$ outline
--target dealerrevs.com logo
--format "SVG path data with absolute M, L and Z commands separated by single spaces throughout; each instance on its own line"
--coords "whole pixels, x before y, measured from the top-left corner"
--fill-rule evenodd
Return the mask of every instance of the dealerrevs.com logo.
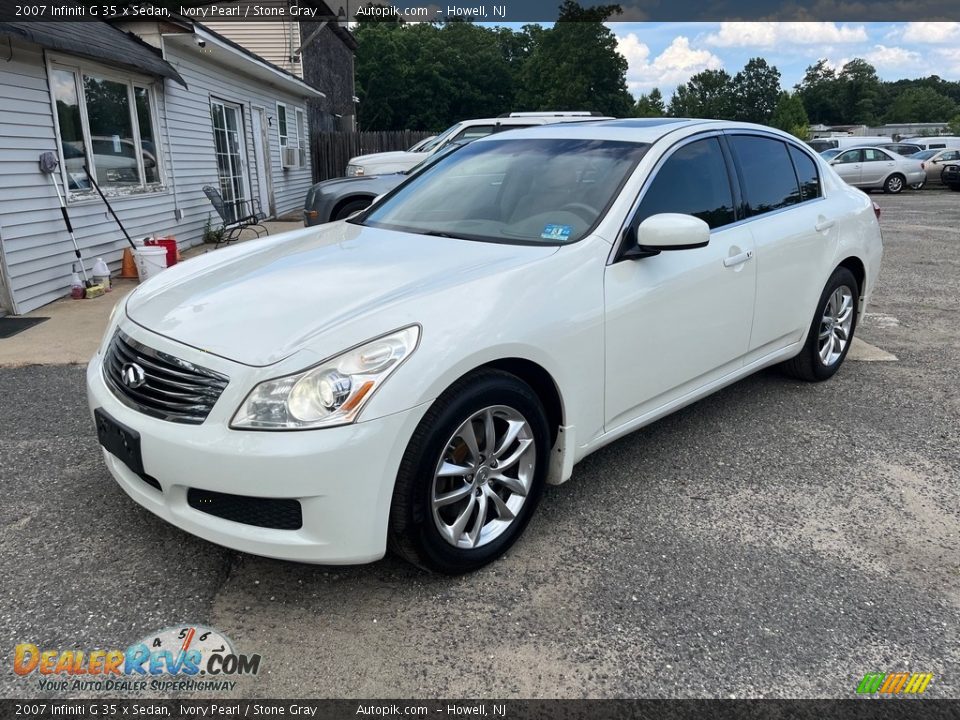
M 898 673 L 866 673 L 855 691 L 859 694 L 876 694 L 887 695 L 906 694 L 923 694 L 933 678 L 933 673 L 918 673 L 900 672 Z
M 62 650 L 58 649 L 42 649 L 34 643 L 20 643 L 15 647 L 13 669 L 18 676 L 36 677 L 39 691 L 231 691 L 237 684 L 233 677 L 258 674 L 262 656 L 237 653 L 229 639 L 217 630 L 198 625 L 168 628 L 149 635 L 125 649 Z

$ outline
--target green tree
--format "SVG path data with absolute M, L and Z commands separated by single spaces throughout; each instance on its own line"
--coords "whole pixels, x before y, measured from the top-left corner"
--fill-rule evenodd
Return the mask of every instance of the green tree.
M 637 100 L 634 106 L 632 116 L 640 118 L 663 117 L 666 113 L 665 106 L 661 92 L 658 88 L 653 88 L 649 94 L 642 94 Z
M 840 95 L 842 102 L 843 117 L 841 122 L 875 125 L 881 110 L 881 84 L 873 66 L 861 58 L 855 58 L 844 65 L 837 77 L 840 84 Z
M 751 58 L 742 70 L 735 75 L 732 82 L 732 89 L 734 105 L 734 117 L 738 120 L 763 124 L 769 124 L 777 105 L 781 93 L 780 82 L 780 73 L 775 66 L 771 66 L 762 58 Z
M 922 122 L 944 122 L 956 115 L 958 109 L 957 104 L 950 98 L 929 87 L 922 86 L 906 89 L 894 98 L 885 116 L 885 121 L 889 123 Z
M 809 137 L 809 120 L 803 103 L 798 93 L 791 94 L 785 91 L 780 94 L 777 104 L 770 121 L 772 126 L 790 133 L 799 139 L 806 141 Z
M 821 124 L 841 123 L 840 96 L 840 85 L 835 70 L 828 65 L 827 59 L 820 59 L 814 65 L 807 67 L 803 80 L 797 85 L 795 89 L 801 100 L 811 122 Z
M 604 24 L 612 16 L 621 12 L 618 5 L 602 5 L 585 9 L 571 0 L 565 0 L 561 6 L 558 22 L 551 29 L 539 29 L 531 34 L 532 47 L 520 74 L 523 86 L 518 95 L 518 105 L 527 110 L 594 110 L 613 116 L 628 116 L 633 106 L 633 100 L 626 88 L 627 61 L 617 50 L 617 41 L 613 32 Z
M 950 134 L 956 136 L 960 136 L 960 114 L 958 114 L 949 120 L 948 126 Z
M 691 77 L 688 82 L 677 87 L 670 101 L 669 115 L 677 117 L 727 119 L 733 119 L 735 111 L 733 81 L 730 75 L 722 70 L 705 70 Z

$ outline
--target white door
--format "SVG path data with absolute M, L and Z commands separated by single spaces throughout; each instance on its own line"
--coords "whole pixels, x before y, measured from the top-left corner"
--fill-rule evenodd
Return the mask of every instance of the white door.
M 811 321 L 822 289 L 817 280 L 822 277 L 835 252 L 838 229 L 832 220 L 837 214 L 829 209 L 834 201 L 822 198 L 821 185 L 815 160 L 804 151 L 771 136 L 739 133 L 730 133 L 727 140 L 739 167 L 743 196 L 743 205 L 750 219 L 748 224 L 754 237 L 757 269 L 757 291 L 748 362 L 758 359 L 800 340 Z
M 217 100 L 211 100 L 211 109 L 219 183 L 228 221 L 234 221 L 252 214 L 249 203 L 250 185 L 246 160 L 246 140 L 244 130 L 242 108 L 238 105 Z
M 734 205 L 729 170 L 717 136 L 692 141 L 680 147 L 658 168 L 641 201 L 632 221 L 634 227 L 651 215 L 668 212 L 690 214 L 705 220 L 712 228 L 709 244 L 702 248 L 669 251 L 639 259 L 621 259 L 606 267 L 605 284 L 605 426 L 608 431 L 658 408 L 739 368 L 747 351 L 754 309 L 756 265 L 752 257 L 754 240 L 747 224 L 735 224 Z
M 263 212 L 269 217 L 273 217 L 275 213 L 272 183 L 272 170 L 270 158 L 269 139 L 265 123 L 266 111 L 261 107 L 252 107 L 252 128 L 257 178 L 257 194 Z

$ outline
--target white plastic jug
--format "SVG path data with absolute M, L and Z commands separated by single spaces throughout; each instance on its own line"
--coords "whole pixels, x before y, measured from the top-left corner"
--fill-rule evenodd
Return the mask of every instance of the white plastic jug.
M 134 253 L 136 263 L 139 277 L 141 282 L 146 280 L 167 268 L 166 249 L 163 247 L 149 246 L 145 246 L 137 249 Z

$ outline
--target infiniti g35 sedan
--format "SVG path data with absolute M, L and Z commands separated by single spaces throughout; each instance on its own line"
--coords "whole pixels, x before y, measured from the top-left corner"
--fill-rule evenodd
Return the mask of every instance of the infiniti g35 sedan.
M 554 125 L 482 138 L 415 175 L 351 219 L 239 245 L 176 265 L 144 283 L 119 306 L 87 374 L 89 401 L 108 470 L 131 498 L 170 523 L 212 542 L 255 554 L 319 564 L 375 561 L 390 549 L 423 568 L 450 574 L 478 569 L 510 548 L 531 520 L 546 485 L 567 482 L 579 461 L 600 447 L 765 367 L 777 364 L 802 381 L 827 381 L 842 364 L 879 273 L 882 250 L 877 209 L 866 195 L 843 182 L 819 156 L 787 134 L 756 125 L 700 120 L 650 119 Z

